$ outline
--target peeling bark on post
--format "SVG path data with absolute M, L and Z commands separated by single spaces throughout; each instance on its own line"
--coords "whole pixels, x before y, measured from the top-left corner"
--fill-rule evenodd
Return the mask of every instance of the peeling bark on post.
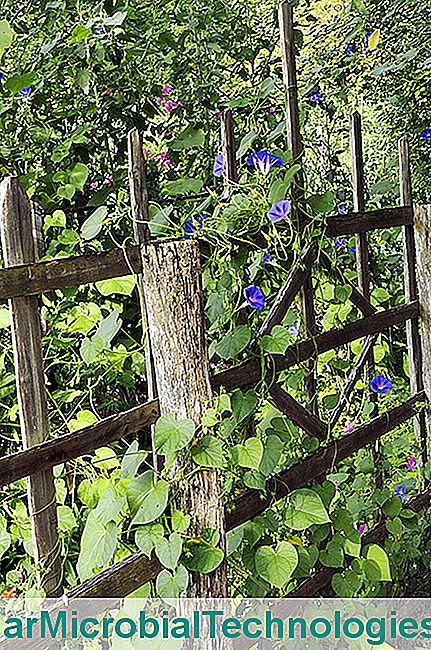
M 428 417 L 426 418 L 428 443 L 427 447 L 427 456 L 429 459 L 431 446 L 430 416 L 431 416 L 430 404 L 431 398 L 431 205 L 423 205 L 414 208 L 414 231 L 416 247 L 417 263 L 417 272 L 420 308 L 422 352 L 423 362 L 422 366 L 423 370 L 423 382 L 427 397 L 428 403 Z
M 208 360 L 204 326 L 203 303 L 199 247 L 196 241 L 175 240 L 150 243 L 142 247 L 143 275 L 150 337 L 154 360 L 160 408 L 161 413 L 169 412 L 179 419 L 192 418 L 199 427 L 211 394 Z M 208 527 L 218 530 L 223 548 L 225 539 L 224 508 L 217 471 L 201 470 L 193 475 L 189 483 L 178 496 L 177 505 L 182 511 L 191 515 L 190 535 L 198 535 L 203 528 Z M 223 564 L 209 575 L 193 574 L 187 596 L 192 597 L 223 597 L 227 596 L 226 569 Z
M 12 325 L 12 332 L 21 433 L 24 450 L 45 441 L 49 431 L 41 342 L 41 321 L 37 296 L 12 298 L 9 302 Z M 57 597 L 61 592 L 61 564 L 58 534 L 55 490 L 52 469 L 33 474 L 28 480 L 28 500 L 36 564 L 38 568 L 42 585 L 48 595 Z M 34 262 L 38 257 L 38 242 L 35 236 L 35 225 L 30 204 L 18 179 L 13 177 L 7 177 L 0 186 L 0 219 L 3 254 L 5 266 L 13 266 Z

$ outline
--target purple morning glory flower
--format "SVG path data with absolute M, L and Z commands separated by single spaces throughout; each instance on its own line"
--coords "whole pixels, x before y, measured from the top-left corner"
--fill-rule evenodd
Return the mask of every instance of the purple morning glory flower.
M 296 323 L 294 324 L 288 328 L 288 333 L 289 331 L 290 336 L 294 337 L 298 336 L 299 332 L 299 329 L 297 324 Z
M 352 253 L 356 253 L 356 245 L 352 245 L 349 249 L 350 252 Z
M 338 213 L 339 215 L 343 215 L 347 214 L 348 210 L 347 206 L 345 204 L 341 204 L 338 209 Z
M 349 423 L 348 423 L 343 430 L 343 433 L 350 433 L 354 430 L 356 423 L 357 422 L 353 421 Z
M 274 223 L 286 219 L 290 211 L 291 207 L 291 200 L 283 200 L 273 204 L 267 214 L 268 218 Z
M 353 44 L 349 44 L 346 49 L 345 48 L 344 54 L 348 54 L 352 53 L 354 47 Z
M 213 167 L 213 173 L 216 177 L 220 177 L 223 175 L 224 171 L 223 155 L 219 154 L 215 159 Z
M 394 489 L 394 495 L 398 497 L 401 501 L 405 497 L 407 490 L 406 485 L 404 484 L 402 484 L 400 485 Z
M 24 98 L 28 98 L 31 92 L 32 88 L 30 87 L 24 87 L 26 88 L 22 88 L 19 92 L 19 95 Z
M 345 245 L 347 241 L 346 238 L 341 237 L 337 237 L 335 241 L 335 245 L 338 247 Z
M 370 387 L 373 392 L 381 394 L 386 394 L 391 390 L 393 385 L 390 379 L 383 376 L 376 375 L 370 382 Z
M 251 285 L 244 289 L 244 295 L 248 305 L 253 308 L 258 310 L 262 310 L 265 306 L 265 297 L 262 291 L 255 285 Z
M 361 524 L 358 528 L 357 530 L 358 530 L 360 536 L 362 536 L 365 530 L 366 526 L 365 524 Z
M 431 138 L 431 128 L 427 128 L 423 130 L 421 134 L 421 139 L 426 140 L 430 140 Z
M 311 101 L 316 103 L 319 102 L 322 98 L 322 93 L 318 92 L 311 95 L 310 99 Z
M 100 27 L 95 30 L 95 34 L 99 37 L 102 38 L 108 38 L 108 34 L 107 33 L 103 27 Z
M 407 469 L 410 470 L 410 471 L 415 469 L 416 464 L 416 460 L 414 457 L 410 457 L 407 462 Z
M 274 167 L 278 168 L 282 166 L 283 162 L 281 158 L 272 154 L 267 150 L 263 150 L 252 153 L 248 158 L 247 163 L 250 166 L 259 168 L 260 171 L 265 174 L 269 172 L 270 169 Z

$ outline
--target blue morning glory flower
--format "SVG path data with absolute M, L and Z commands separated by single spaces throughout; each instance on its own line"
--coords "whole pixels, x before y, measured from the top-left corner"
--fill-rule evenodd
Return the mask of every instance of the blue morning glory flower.
M 405 497 L 407 490 L 406 485 L 403 483 L 394 489 L 394 495 L 398 497 L 401 501 Z
M 288 333 L 289 331 L 290 336 L 294 337 L 298 336 L 299 332 L 299 329 L 297 324 L 296 323 L 294 324 L 288 328 Z
M 372 31 L 367 31 L 369 32 L 366 32 L 365 36 L 365 40 L 368 41 L 372 33 Z
M 95 34 L 99 37 L 108 38 L 108 35 L 103 27 L 100 27 L 95 30 Z
M 258 310 L 262 310 L 265 306 L 265 297 L 262 291 L 255 285 L 251 285 L 244 289 L 244 295 L 248 305 L 253 308 Z
M 291 207 L 291 201 L 286 199 L 278 202 L 274 203 L 270 209 L 267 214 L 268 218 L 274 223 L 286 219 L 290 211 Z
M 273 167 L 279 168 L 284 164 L 281 158 L 272 154 L 267 150 L 262 150 L 253 153 L 248 157 L 247 164 L 250 166 L 259 168 L 260 171 L 265 174 Z
M 4 76 L 4 73 L 0 72 L 0 78 L 1 80 Z
M 348 54 L 352 53 L 352 52 L 354 48 L 353 44 L 349 44 L 346 49 L 345 48 L 344 54 Z
M 391 390 L 393 385 L 390 379 L 383 376 L 375 376 L 370 382 L 370 387 L 373 392 L 381 394 L 386 394 Z
M 310 99 L 311 101 L 316 103 L 319 102 L 322 98 L 322 93 L 318 92 L 311 95 Z
M 344 215 L 348 213 L 348 209 L 346 205 L 341 203 L 338 209 L 338 214 L 340 215 Z
M 338 247 L 345 245 L 347 241 L 346 238 L 341 237 L 337 237 L 335 241 L 335 245 Z
M 224 172 L 223 155 L 219 154 L 215 159 L 213 167 L 213 173 L 216 177 L 220 177 L 222 176 Z
M 24 87 L 26 88 L 22 88 L 19 92 L 19 95 L 23 97 L 24 98 L 28 98 L 31 92 L 32 88 L 30 87 Z
M 189 219 L 185 222 L 183 238 L 188 238 L 188 237 L 196 232 L 196 230 L 202 228 L 203 223 L 204 219 L 209 215 L 204 214 L 200 216 L 199 217 L 197 223 L 197 228 L 192 218 Z
M 430 140 L 431 138 L 431 128 L 427 128 L 423 130 L 421 134 L 421 139 L 426 140 Z
M 349 249 L 350 252 L 352 253 L 356 253 L 356 245 L 352 245 Z

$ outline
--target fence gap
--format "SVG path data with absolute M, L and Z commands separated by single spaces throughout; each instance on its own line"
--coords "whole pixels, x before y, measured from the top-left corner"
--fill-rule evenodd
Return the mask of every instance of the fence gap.
M 355 212 L 365 212 L 365 195 L 364 172 L 361 114 L 356 110 L 351 116 L 350 123 L 350 139 L 353 194 L 353 206 Z M 355 238 L 356 252 L 356 264 L 359 290 L 370 305 L 369 251 L 366 232 L 356 234 Z M 383 479 L 379 456 L 379 441 L 375 441 L 371 451 L 375 470 L 374 475 L 376 488 L 383 488 Z M 365 382 L 368 386 L 373 375 L 374 363 L 373 346 L 371 345 L 364 367 Z M 368 390 L 370 402 L 374 404 L 371 414 L 374 418 L 378 413 L 377 403 L 377 396 Z
M 406 321 L 407 346 L 408 356 L 410 385 L 412 394 L 419 392 L 423 389 L 422 360 L 422 351 L 419 330 L 419 318 Z M 403 253 L 405 301 L 409 302 L 418 299 L 418 291 L 416 277 L 416 251 L 413 225 L 405 225 L 403 229 Z M 398 141 L 399 159 L 399 172 L 400 206 L 412 206 L 412 192 L 411 185 L 409 144 L 407 138 L 403 137 Z M 422 488 L 425 484 L 424 476 L 420 469 L 426 467 L 428 458 L 427 441 L 427 419 L 425 411 L 420 411 L 414 419 L 414 429 L 419 451 L 418 461 L 420 481 Z
M 211 396 L 211 391 L 204 322 L 202 283 L 199 246 L 196 241 L 173 240 L 150 243 L 142 247 L 143 275 L 150 337 L 153 353 L 161 413 L 171 412 L 177 419 L 190 418 L 195 421 L 199 433 L 201 422 Z M 194 465 L 187 484 L 182 486 L 176 498 L 176 505 L 182 512 L 191 514 L 192 520 L 189 532 L 190 536 L 198 536 L 203 528 L 211 528 L 218 531 L 223 549 L 225 542 L 224 508 L 217 471 L 200 470 Z M 192 597 L 223 597 L 227 596 L 226 568 L 224 563 L 209 575 L 192 574 L 187 596 Z
M 293 160 L 297 160 L 303 155 L 303 145 L 300 127 L 297 86 L 296 62 L 294 40 L 293 15 L 293 6 L 286 0 L 280 3 L 278 12 L 282 58 L 283 78 L 286 94 L 286 123 L 287 147 L 291 151 Z M 308 336 L 312 337 L 317 335 L 312 277 L 310 273 L 301 287 L 299 294 L 301 315 Z M 314 370 L 314 361 L 310 360 L 306 365 L 305 392 L 308 407 L 312 410 L 314 414 L 318 416 L 316 389 L 316 380 Z M 304 196 L 305 183 L 303 169 L 296 176 L 296 184 L 292 185 L 291 194 L 292 198 L 300 203 Z M 298 209 L 296 216 L 296 224 L 300 234 L 305 223 L 305 215 Z
M 24 449 L 40 444 L 49 436 L 49 426 L 44 376 L 41 340 L 41 321 L 37 296 L 15 297 L 9 301 L 12 326 L 12 337 L 22 441 Z M 41 585 L 48 596 L 58 596 L 61 592 L 61 568 L 60 545 L 58 532 L 55 487 L 52 469 L 34 473 L 28 480 L 28 506 L 31 524 L 35 559 Z M 5 267 L 35 262 L 38 258 L 39 245 L 35 230 L 35 222 L 30 203 L 18 179 L 14 177 L 7 177 L 0 185 L 0 222 L 3 256 Z

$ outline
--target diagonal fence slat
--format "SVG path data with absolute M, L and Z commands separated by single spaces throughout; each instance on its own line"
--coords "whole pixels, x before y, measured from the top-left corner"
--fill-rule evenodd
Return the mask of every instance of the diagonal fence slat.
M 419 301 L 414 301 L 356 320 L 342 328 L 330 330 L 313 338 L 306 339 L 295 346 L 289 346 L 284 355 L 274 355 L 274 366 L 273 371 L 277 373 L 312 357 L 315 353 L 320 354 L 360 338 L 378 333 L 391 326 L 403 323 L 407 320 L 418 317 L 419 313 Z M 257 385 L 261 378 L 261 359 L 256 357 L 241 364 L 212 376 L 212 385 L 214 389 L 224 388 L 226 390 Z
M 269 392 L 272 399 L 278 409 L 294 422 L 294 424 L 306 431 L 308 434 L 321 440 L 325 439 L 327 432 L 327 425 L 316 416 L 298 402 L 277 384 L 273 384 L 270 388 Z

